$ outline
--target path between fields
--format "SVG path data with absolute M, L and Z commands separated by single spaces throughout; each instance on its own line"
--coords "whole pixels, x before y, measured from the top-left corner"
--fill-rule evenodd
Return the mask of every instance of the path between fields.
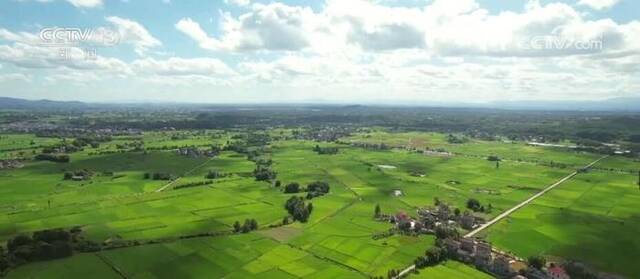
M 577 175 L 580 172 L 577 170 L 561 179 L 539 192 L 529 198 L 497 216 L 493 219 L 486 223 L 480 226 L 474 230 L 464 235 L 464 238 L 472 237 L 487 228 L 510 215 L 512 213 L 523 207 L 558 186 Z M 411 265 L 400 272 L 396 278 L 401 278 L 411 272 L 415 269 L 415 265 Z M 583 169 L 589 169 L 598 162 L 610 156 L 606 155 L 601 157 L 582 168 Z
M 127 275 L 123 272 L 114 264 L 108 259 L 103 255 L 98 252 L 99 253 L 95 253 L 95 255 L 115 272 L 121 277 L 124 279 L 128 279 Z
M 183 177 L 179 177 L 174 180 L 171 181 L 160 188 L 154 191 L 155 192 L 161 192 L 165 190 L 180 180 Z M 214 157 L 212 157 L 210 158 L 204 162 L 196 166 L 190 170 L 183 174 L 183 176 L 185 176 L 191 173 L 208 163 L 212 160 L 216 158 Z

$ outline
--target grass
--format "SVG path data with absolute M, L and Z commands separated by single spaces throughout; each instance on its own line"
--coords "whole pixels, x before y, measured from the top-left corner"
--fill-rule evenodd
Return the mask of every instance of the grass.
M 459 279 L 485 279 L 494 278 L 494 277 L 482 272 L 477 270 L 474 268 L 459 262 L 453 261 L 448 261 L 443 264 L 433 267 L 431 267 L 420 270 L 418 274 L 413 274 L 408 278 L 417 279 L 423 278 L 436 279 L 454 278 Z
M 493 210 L 485 215 L 488 219 L 511 207 L 581 166 L 592 160 L 597 155 L 527 146 L 521 143 L 473 141 L 459 145 L 447 144 L 446 135 L 431 133 L 411 133 L 393 134 L 381 132 L 357 135 L 346 140 L 361 141 L 419 148 L 424 146 L 441 147 L 456 153 L 453 157 L 428 156 L 404 149 L 378 151 L 328 143 L 320 145 L 340 147 L 337 155 L 319 155 L 312 151 L 317 142 L 281 140 L 271 144 L 273 167 L 283 185 L 294 181 L 304 185 L 319 180 L 328 182 L 332 186 L 329 194 L 312 200 L 314 210 L 307 223 L 295 223 L 276 228 L 267 228 L 271 224 L 279 224 L 286 213 L 282 204 L 292 195 L 247 176 L 256 166 L 243 155 L 233 152 L 224 152 L 214 159 L 183 157 L 169 150 L 118 153 L 95 155 L 99 151 L 116 151 L 116 145 L 143 139 L 146 146 L 161 148 L 165 146 L 206 146 L 225 142 L 232 134 L 218 131 L 192 132 L 152 132 L 137 137 L 116 137 L 113 141 L 73 154 L 71 163 L 27 162 L 24 168 L 0 171 L 0 241 L 16 235 L 48 228 L 82 226 L 87 238 L 97 241 L 116 238 L 135 240 L 166 239 L 163 243 L 79 255 L 63 260 L 25 265 L 11 274 L 15 278 L 27 276 L 46 277 L 67 274 L 72 278 L 82 277 L 92 269 L 104 271 L 105 278 L 115 275 L 109 265 L 113 265 L 132 278 L 200 277 L 203 273 L 211 277 L 240 278 L 355 278 L 386 275 L 388 270 L 404 268 L 434 243 L 433 236 L 410 237 L 398 235 L 376 240 L 371 237 L 392 227 L 371 218 L 377 203 L 387 215 L 403 211 L 415 216 L 416 208 L 433 205 L 434 197 L 463 210 L 467 199 L 475 198 L 485 205 L 492 204 Z M 567 183 L 493 228 L 489 236 L 490 240 L 523 256 L 540 253 L 571 254 L 570 250 L 591 239 L 591 256 L 622 246 L 639 250 L 631 236 L 636 224 L 637 193 L 624 188 L 630 177 L 611 172 L 594 172 L 577 178 L 592 180 Z M 209 185 L 154 192 L 169 181 L 143 180 L 144 172 L 168 172 L 181 176 L 176 185 L 203 181 L 210 170 L 232 174 Z M 434 278 L 480 278 L 483 274 L 453 261 L 443 265 L 423 270 L 419 276 Z M 233 222 L 255 217 L 262 229 L 249 234 L 178 240 L 179 236 L 209 232 L 230 231 Z M 634 245 L 600 244 L 593 238 L 609 228 L 625 231 L 619 238 Z M 90 181 L 62 181 L 64 170 L 89 169 L 97 173 Z M 601 269 L 616 267 L 615 260 L 627 264 L 621 257 L 601 260 Z M 508 158 L 497 167 L 485 159 L 488 154 Z M 564 227 L 563 218 L 589 221 Z M 564 162 L 566 167 L 550 167 L 542 164 L 549 161 Z M 393 190 L 401 190 L 405 195 L 395 198 Z M 29 144 L 31 135 L 15 145 Z M 56 275 L 47 275 L 49 265 Z M 279 135 L 288 131 L 271 131 Z M 396 168 L 379 168 L 381 164 Z M 570 240 L 574 232 L 581 235 Z M 624 255 L 635 255 L 632 250 Z
M 633 176 L 599 171 L 595 171 L 587 174 L 582 174 L 555 189 L 489 230 L 487 238 L 500 248 L 510 250 L 524 257 L 541 254 L 582 261 L 600 270 L 630 276 L 640 273 L 640 268 L 633 263 L 640 254 L 640 242 L 634 233 L 640 230 L 640 217 L 636 210 L 640 204 L 640 192 Z

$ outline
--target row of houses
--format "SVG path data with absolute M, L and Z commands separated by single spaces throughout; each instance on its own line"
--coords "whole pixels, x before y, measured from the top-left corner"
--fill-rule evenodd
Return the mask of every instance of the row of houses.
M 496 249 L 488 242 L 473 238 L 463 238 L 458 240 L 449 238 L 444 243 L 449 255 L 454 257 L 458 260 L 475 266 L 500 278 L 527 279 L 571 279 L 562 267 L 554 265 L 544 269 L 540 270 L 529 268 L 526 262 L 522 259 L 508 253 Z
M 23 167 L 23 163 L 21 161 L 17 160 L 13 160 L 9 159 L 10 160 L 0 160 L 0 170 L 5 169 L 12 169 L 19 168 Z
M 198 149 L 194 147 L 190 147 L 186 148 L 180 148 L 176 150 L 176 154 L 180 155 L 194 158 L 205 157 L 214 157 L 218 155 L 218 152 L 213 150 L 204 150 Z
M 441 224 L 454 225 L 458 225 L 467 230 L 473 229 L 486 222 L 485 219 L 479 216 L 477 216 L 469 212 L 465 212 L 461 214 L 456 215 L 447 204 L 441 203 L 435 209 L 429 208 L 422 208 L 417 210 L 419 220 L 423 222 L 427 228 L 434 228 Z

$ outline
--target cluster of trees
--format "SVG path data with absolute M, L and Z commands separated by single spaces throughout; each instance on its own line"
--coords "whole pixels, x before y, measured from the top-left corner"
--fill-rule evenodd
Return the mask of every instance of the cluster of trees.
M 352 146 L 359 147 L 364 149 L 373 150 L 387 150 L 391 149 L 391 147 L 384 143 L 378 143 L 380 144 L 372 143 L 364 143 L 354 142 L 356 143 L 351 143 Z
M 299 183 L 294 182 L 287 184 L 284 188 L 284 193 L 298 193 L 304 191 L 308 192 L 307 193 L 306 199 L 312 199 L 316 197 L 322 196 L 326 194 L 330 191 L 330 187 L 328 183 L 321 181 L 316 181 L 307 185 L 306 189 L 302 189 Z
M 277 176 L 277 173 L 273 170 L 272 170 L 270 165 L 268 165 L 256 164 L 256 168 L 255 168 L 253 173 L 256 180 L 259 181 L 270 181 L 274 180 Z
M 466 137 L 462 136 L 458 136 L 451 134 L 450 133 L 447 137 L 447 142 L 453 144 L 462 144 L 468 142 L 468 140 Z
M 233 225 L 233 229 L 235 233 L 247 233 L 258 229 L 258 222 L 254 219 L 245 219 L 244 224 L 241 225 L 239 221 L 236 221 Z
M 42 153 L 46 154 L 61 153 L 71 153 L 79 151 L 83 150 L 82 149 L 82 148 L 71 144 L 65 143 L 62 144 L 54 146 L 45 147 L 42 149 Z
M 254 176 L 257 181 L 271 181 L 276 180 L 277 174 L 272 168 L 272 161 L 270 158 L 266 157 L 261 153 L 257 153 L 254 158 L 248 158 L 256 162 L 256 167 L 253 172 Z
M 437 246 L 433 246 L 435 247 L 431 247 L 426 251 L 424 256 L 421 256 L 414 260 L 414 265 L 415 263 L 416 268 L 421 269 L 426 267 L 438 265 L 442 262 L 447 260 L 448 256 L 446 250 Z
M 209 171 L 205 176 L 206 179 L 214 179 L 221 178 L 229 176 L 229 174 L 228 173 L 224 173 L 216 170 L 209 170 Z
M 478 200 L 474 198 L 470 198 L 469 200 L 468 198 L 466 205 L 468 209 L 470 209 L 475 212 L 487 212 L 487 213 L 491 212 L 492 208 L 493 208 L 491 204 L 490 205 L 489 203 L 485 209 L 485 206 L 481 204 Z
M 51 154 L 43 153 L 35 156 L 35 160 L 44 161 L 48 161 L 60 163 L 66 163 L 70 162 L 70 158 L 68 155 L 64 154 Z
M 330 155 L 337 154 L 339 150 L 337 147 L 321 147 L 318 145 L 316 145 L 313 149 L 313 151 L 321 155 L 326 154 Z
M 435 228 L 435 234 L 437 239 L 444 239 L 451 238 L 458 239 L 460 236 L 459 231 L 453 226 L 452 226 L 441 224 Z
M 82 180 L 86 180 L 90 179 L 93 175 L 94 174 L 92 171 L 85 169 L 81 170 L 71 171 L 66 171 L 63 176 L 63 179 L 66 180 L 70 180 L 74 178 L 75 177 L 81 178 Z
M 74 249 L 74 242 L 77 242 L 77 236 L 81 231 L 78 227 L 68 231 L 61 229 L 55 229 L 38 231 L 34 232 L 31 236 L 22 234 L 9 239 L 6 244 L 6 251 L 0 247 L 0 272 L 7 270 L 9 268 L 33 261 L 57 259 L 72 256 Z
M 307 199 L 311 199 L 317 197 L 327 194 L 330 190 L 330 185 L 326 182 L 321 181 L 317 181 L 309 184 L 306 189 L 307 193 Z
M 93 148 L 98 148 L 100 144 L 100 143 L 105 142 L 111 141 L 111 136 L 96 136 L 92 137 L 88 136 L 84 136 L 80 137 L 77 137 L 71 144 L 79 148 L 81 148 L 86 146 L 90 146 Z
M 487 157 L 488 162 L 489 161 L 496 162 L 501 161 L 501 160 L 498 156 L 494 155 L 491 155 Z
M 307 222 L 308 219 L 313 209 L 312 203 L 305 204 L 303 197 L 293 196 L 287 200 L 285 204 L 285 208 L 292 217 L 294 221 L 299 221 L 303 223 Z
M 284 188 L 284 193 L 299 193 L 301 188 L 300 187 L 299 183 L 295 182 L 294 182 L 287 184 Z
M 571 262 L 568 262 L 563 265 L 565 270 L 570 277 L 571 278 L 592 279 L 596 279 L 601 278 L 598 273 L 589 269 L 583 264 L 575 262 L 569 261 Z
M 539 270 L 546 266 L 546 259 L 542 256 L 532 256 L 527 259 L 528 266 Z
M 210 185 L 214 183 L 214 181 L 210 180 L 205 181 L 193 182 L 177 185 L 173 187 L 174 190 L 186 188 L 201 186 L 206 185 Z
M 160 172 L 148 173 L 148 172 L 144 174 L 144 179 L 161 180 L 174 180 L 178 177 L 173 174 Z

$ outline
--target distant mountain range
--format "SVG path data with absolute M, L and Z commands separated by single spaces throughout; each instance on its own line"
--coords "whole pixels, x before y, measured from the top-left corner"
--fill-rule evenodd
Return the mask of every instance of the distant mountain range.
M 63 101 L 41 100 L 30 100 L 15 98 L 4 97 L 0 97 L 0 109 L 52 109 L 56 110 L 61 109 L 74 109 L 87 108 L 89 105 L 86 103 L 75 101 Z
M 615 98 L 599 101 L 500 101 L 485 103 L 422 103 L 418 102 L 411 104 L 399 102 L 398 106 L 454 108 L 475 108 L 517 110 L 582 111 L 597 111 L 640 112 L 640 97 L 635 98 Z M 93 108 L 123 107 L 134 108 L 138 106 L 144 106 L 145 108 L 154 107 L 174 106 L 187 107 L 191 106 L 195 107 L 210 106 L 215 104 L 202 103 L 198 104 L 194 103 L 114 103 L 88 103 L 76 101 L 29 100 L 17 98 L 4 97 L 0 97 L 0 109 L 23 109 L 46 110 L 79 110 Z M 324 104 L 326 105 L 359 106 L 358 104 L 342 104 L 335 102 Z M 316 105 L 313 103 L 291 104 L 277 104 L 273 103 L 270 105 L 281 105 L 285 106 L 294 105 Z M 262 106 L 256 104 L 250 105 L 238 103 L 241 106 Z M 375 106 L 380 104 L 373 103 L 372 103 L 363 106 Z M 324 103 L 318 103 L 317 105 L 322 105 Z M 227 104 L 223 106 L 234 106 Z
M 640 98 L 614 98 L 600 101 L 523 101 L 501 102 L 494 102 L 489 104 L 490 107 L 513 109 L 534 110 L 554 110 L 577 111 L 640 111 Z

